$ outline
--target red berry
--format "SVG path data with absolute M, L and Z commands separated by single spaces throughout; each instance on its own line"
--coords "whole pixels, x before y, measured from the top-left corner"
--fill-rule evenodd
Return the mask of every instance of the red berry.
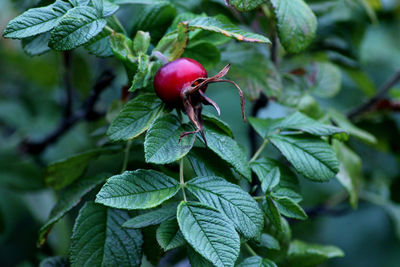
M 200 78 L 207 78 L 207 72 L 201 64 L 195 60 L 188 58 L 180 58 L 161 67 L 156 74 L 154 80 L 154 86 L 156 94 L 166 103 L 172 105 L 176 107 L 181 105 L 182 99 L 181 93 L 183 89 L 188 87 L 196 80 Z M 200 89 L 204 92 L 206 90 L 206 86 L 205 86 Z

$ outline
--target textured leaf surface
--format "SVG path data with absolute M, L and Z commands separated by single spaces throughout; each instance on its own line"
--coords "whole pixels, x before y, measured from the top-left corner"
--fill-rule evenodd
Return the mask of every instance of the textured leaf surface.
M 261 237 L 261 240 L 260 244 L 262 247 L 266 247 L 270 249 L 279 250 L 280 250 L 280 245 L 278 241 L 272 236 L 268 234 L 264 233 L 263 233 Z
M 58 221 L 81 201 L 82 197 L 92 190 L 106 179 L 106 175 L 98 175 L 94 177 L 85 177 L 77 181 L 65 188 L 63 193 L 60 199 L 52 209 L 50 213 L 48 221 L 40 228 L 39 235 L 38 244 L 43 245 L 45 241 L 47 236 L 54 224 Z
M 70 256 L 71 262 L 73 267 L 84 266 L 141 266 L 142 251 L 141 247 L 143 242 L 141 233 L 137 230 L 122 228 L 122 223 L 126 221 L 129 217 L 127 213 L 123 211 L 111 209 L 91 202 L 89 202 L 82 207 L 76 220 L 73 230 Z
M 220 17 L 217 18 L 213 17 L 200 17 L 189 21 L 187 25 L 188 25 L 189 29 L 201 29 L 222 34 L 228 37 L 234 38 L 239 41 L 252 42 L 271 44 L 270 40 L 265 36 L 249 32 L 241 29 L 232 23 L 226 18 Z
M 218 267 L 234 266 L 234 264 L 239 254 L 240 246 L 240 239 L 232 224 L 226 221 L 226 217 L 222 215 L 214 209 L 202 204 L 194 202 L 182 202 L 178 207 L 177 216 L 179 227 L 184 237 L 195 250 L 205 258 Z
M 314 14 L 306 3 L 302 0 L 269 0 L 273 7 L 276 18 L 279 38 L 283 46 L 288 52 L 297 53 L 307 48 L 314 38 L 317 28 L 317 20 Z
M 276 227 L 278 231 L 281 231 L 283 226 L 282 225 L 283 223 L 282 218 L 278 209 L 277 205 L 271 198 L 267 197 L 266 201 L 263 203 L 263 207 L 264 213 L 272 224 Z
M 230 0 L 229 3 L 234 6 L 240 11 L 247 11 L 252 10 L 258 7 L 266 1 L 263 0 Z
M 226 178 L 234 177 L 231 170 L 231 167 L 224 161 L 214 153 L 210 153 L 209 149 L 203 148 L 194 147 L 186 157 L 190 162 L 194 171 L 197 176 L 218 176 Z
M 264 259 L 259 256 L 254 256 L 247 258 L 240 263 L 241 264 L 236 265 L 236 267 L 277 267 L 277 265 L 272 261 L 268 259 Z
M 189 245 L 187 250 L 188 252 L 188 256 L 191 267 L 213 267 L 214 265 L 203 257 L 192 248 Z
M 147 162 L 158 164 L 164 164 L 173 162 L 182 158 L 189 152 L 193 145 L 195 140 L 195 135 L 190 135 L 183 138 L 179 141 L 181 132 L 190 131 L 190 127 L 187 125 L 182 125 L 177 117 L 171 114 L 156 119 L 147 132 L 144 145 L 146 163 Z
M 3 34 L 5 38 L 13 38 L 20 39 L 33 36 L 49 31 L 55 27 L 59 22 L 62 17 L 72 6 L 67 2 L 61 0 L 57 0 L 54 4 L 45 7 L 33 8 L 28 10 L 19 16 L 10 21 L 5 30 Z
M 92 7 L 86 6 L 80 6 L 68 11 L 56 27 L 52 30 L 50 40 L 48 45 L 56 50 L 69 50 L 77 47 L 87 42 L 101 32 L 106 24 L 106 20 L 99 15 L 98 11 Z
M 250 118 L 249 120 L 251 124 L 258 133 L 264 138 L 266 138 L 278 130 L 297 130 L 305 132 L 313 135 L 320 136 L 327 136 L 331 135 L 342 134 L 346 135 L 345 130 L 329 125 L 324 124 L 313 119 L 299 112 L 296 112 L 291 115 L 285 118 L 279 119 L 270 119 Z
M 235 140 L 225 134 L 214 126 L 206 124 L 205 134 L 208 144 L 209 148 L 231 165 L 233 166 L 236 171 L 250 181 L 251 179 L 251 172 L 247 157 L 244 151 L 239 146 Z
M 178 224 L 176 220 L 169 220 L 171 221 L 166 221 L 162 223 L 161 224 L 157 229 L 156 236 L 158 242 L 162 248 L 166 251 L 185 245 L 186 242 L 179 228 Z
M 316 181 L 327 181 L 331 178 L 334 177 L 339 170 L 339 164 L 335 154 L 331 146 L 327 143 L 319 138 L 314 138 L 307 136 L 294 136 L 272 135 L 270 138 L 271 142 L 277 147 L 298 172 L 302 174 L 308 179 Z
M 98 149 L 95 149 L 79 154 L 70 157 L 53 163 L 47 166 L 45 175 L 44 179 L 45 179 L 46 184 L 52 186 L 54 189 L 59 190 L 73 182 L 83 174 L 89 162 L 94 158 L 104 153 L 112 153 L 117 151 L 120 149 L 112 148 L 102 148 Z
M 67 258 L 59 256 L 52 256 L 54 257 L 49 257 L 41 261 L 39 267 L 65 267 L 69 266 L 69 263 Z
M 86 44 L 85 47 L 91 54 L 101 57 L 109 57 L 113 55 L 113 52 L 110 45 L 110 34 L 106 31 L 104 30 L 101 32 Z
M 134 171 L 127 171 L 120 175 L 116 175 L 109 178 L 96 197 L 96 202 L 115 208 L 126 209 L 145 209 L 154 207 L 160 204 L 166 200 L 172 197 L 179 191 L 180 187 L 179 183 L 172 178 L 162 173 L 151 170 L 138 170 Z
M 161 113 L 163 107 L 163 103 L 161 101 L 156 95 L 152 94 L 142 94 L 127 103 L 124 107 L 120 113 L 112 123 L 108 129 L 107 134 L 111 140 L 116 141 L 124 141 L 132 139 L 138 136 L 147 130 L 156 117 Z
M 156 225 L 161 223 L 165 221 L 171 220 L 176 217 L 176 213 L 177 203 L 173 203 L 167 205 L 160 208 L 158 208 L 137 216 L 131 219 L 130 219 L 123 224 L 123 227 L 132 228 L 141 228 L 146 227 L 152 225 Z
M 212 176 L 210 177 L 200 177 L 190 180 L 187 184 L 187 188 L 203 203 L 211 207 L 215 208 L 232 221 L 238 231 L 248 238 L 254 238 L 261 234 L 264 222 L 263 218 L 263 214 L 256 201 L 246 192 L 242 190 L 239 186 L 230 183 L 219 177 Z
M 171 61 L 178 59 L 184 52 L 188 42 L 189 38 L 188 30 L 186 26 L 182 24 L 179 24 L 177 30 L 169 33 L 164 36 L 158 43 L 154 50 L 160 52 Z
M 277 204 L 278 209 L 282 215 L 291 218 L 303 220 L 307 219 L 307 215 L 306 214 L 299 204 L 298 204 L 294 201 L 288 197 L 276 197 L 278 198 L 274 198 Z
M 332 246 L 326 246 L 313 244 L 309 244 L 298 240 L 295 240 L 290 243 L 288 254 L 289 262 L 292 266 L 315 266 L 323 263 L 327 260 L 331 258 L 338 257 L 343 257 L 344 255 L 343 251 L 336 247 Z

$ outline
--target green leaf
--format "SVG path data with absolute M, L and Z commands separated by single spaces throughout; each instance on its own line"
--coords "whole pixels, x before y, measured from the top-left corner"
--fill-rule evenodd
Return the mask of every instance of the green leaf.
M 52 257 L 48 257 L 41 261 L 39 267 L 64 267 L 69 266 L 69 262 L 67 258 L 60 256 L 54 256 Z
M 9 22 L 6 28 L 3 33 L 4 37 L 9 38 L 20 39 L 33 36 L 49 31 L 55 27 L 59 22 L 62 17 L 72 6 L 67 2 L 61 0 L 57 0 L 54 4 L 44 7 L 34 8 L 28 10 L 21 15 L 15 18 Z
M 186 26 L 182 24 L 178 24 L 177 32 L 176 30 L 167 34 L 160 40 L 156 46 L 153 51 L 162 53 L 169 61 L 177 60 L 184 52 L 188 42 L 189 38 L 188 30 Z
M 259 133 L 261 137 L 266 138 L 271 135 L 275 133 L 279 130 L 281 131 L 286 130 L 297 130 L 318 136 L 328 136 L 332 135 L 341 139 L 346 139 L 347 133 L 342 129 L 329 125 L 324 124 L 313 119 L 299 112 L 296 112 L 291 115 L 285 118 L 275 119 L 270 119 L 250 118 L 249 121 L 253 128 Z
M 125 4 L 158 4 L 162 2 L 166 2 L 166 0 L 114 0 L 114 3 L 122 5 Z
M 211 113 L 207 112 L 203 112 L 203 120 L 217 127 L 230 137 L 234 138 L 233 132 L 232 131 L 229 125 L 219 117 Z
M 262 191 L 265 192 L 265 193 L 270 191 L 279 184 L 280 178 L 280 171 L 278 167 L 276 167 L 274 168 L 264 176 L 259 177 L 261 184 Z
M 69 0 L 69 1 L 74 7 L 79 6 L 85 6 L 89 4 L 90 0 Z
M 150 44 L 150 35 L 148 32 L 138 31 L 135 36 L 135 37 L 133 41 L 133 48 L 136 54 L 137 53 L 141 52 L 146 54 Z
M 88 201 L 81 209 L 75 223 L 71 240 L 70 258 L 72 267 L 83 266 L 140 266 L 142 257 L 142 235 L 140 231 L 136 230 L 122 228 L 122 223 L 126 221 L 129 217 L 127 213 L 123 211 L 111 209 Z
M 122 209 L 146 209 L 154 207 L 171 198 L 179 191 L 180 185 L 176 180 L 162 173 L 151 170 L 137 170 L 135 171 L 127 171 L 122 174 L 113 176 L 109 178 L 96 197 L 96 202 L 111 207 Z
M 338 141 L 333 141 L 333 147 L 338 157 L 340 164 L 339 169 L 339 173 L 335 176 L 344 187 L 350 196 L 349 200 L 353 208 L 356 208 L 358 203 L 358 193 L 359 185 L 362 179 L 362 162 L 360 157 L 353 151 L 345 145 Z
M 101 32 L 106 24 L 106 20 L 99 15 L 96 9 L 92 7 L 86 6 L 80 6 L 74 8 L 67 12 L 57 26 L 52 30 L 50 39 L 49 44 L 50 47 L 56 50 L 70 50 L 75 48 L 88 42 L 99 33 Z
M 230 0 L 229 3 L 229 4 L 234 6 L 235 7 L 240 11 L 249 11 L 254 9 L 258 7 L 266 1 L 263 0 Z
M 108 129 L 107 134 L 111 140 L 116 141 L 126 141 L 135 138 L 147 130 L 156 117 L 161 113 L 164 105 L 160 99 L 154 94 L 142 94 L 127 103 L 124 107 L 120 113 L 112 123 Z
M 208 147 L 218 155 L 224 160 L 230 164 L 240 174 L 249 181 L 251 181 L 251 172 L 247 157 L 245 153 L 242 148 L 238 145 L 236 141 L 218 129 L 214 126 L 207 123 L 205 125 L 205 136 L 207 140 Z
M 310 180 L 322 182 L 327 181 L 338 173 L 339 169 L 339 163 L 331 146 L 320 138 L 307 136 L 272 135 L 269 138 L 272 143 L 280 150 L 285 157 L 293 166 L 296 170 Z
M 212 208 L 202 204 L 194 202 L 182 202 L 178 207 L 177 216 L 179 227 L 183 235 L 188 242 L 197 252 L 216 266 L 219 267 L 233 266 L 239 254 L 240 248 L 240 239 L 232 224 L 226 221 L 226 217 L 222 215 L 217 211 Z
M 186 23 L 189 29 L 189 30 L 196 29 L 200 29 L 213 32 L 219 33 L 224 35 L 228 37 L 234 38 L 239 41 L 250 42 L 255 42 L 260 43 L 271 44 L 270 40 L 265 36 L 253 33 L 243 30 L 232 23 L 226 18 L 221 16 L 217 18 L 215 17 L 201 17 L 193 19 Z
M 188 256 L 191 267 L 213 267 L 214 265 L 203 257 L 192 248 L 189 245 L 187 250 L 188 252 Z
M 277 267 L 277 265 L 272 261 L 268 259 L 264 259 L 259 256 L 253 256 L 243 260 L 240 264 L 236 265 L 236 267 Z
M 268 234 L 264 233 L 263 233 L 261 237 L 261 239 L 260 246 L 265 247 L 269 249 L 278 250 L 280 250 L 280 245 L 278 241 L 272 236 Z
M 213 44 L 206 41 L 202 41 L 204 42 L 198 42 L 194 45 L 190 45 L 186 48 L 184 53 L 183 53 L 182 57 L 186 57 L 194 59 L 202 64 L 205 69 L 210 69 L 216 66 L 220 61 L 221 56 L 218 48 L 214 45 Z
M 155 209 L 130 219 L 123 224 L 123 227 L 136 229 L 137 228 L 143 228 L 148 226 L 160 224 L 160 223 L 174 219 L 176 217 L 176 213 L 177 203 L 173 203 L 164 206 L 160 208 Z
M 137 71 L 134 76 L 131 87 L 129 89 L 130 93 L 138 89 L 145 88 L 149 83 L 152 75 L 148 75 L 149 71 L 150 71 L 149 66 L 150 62 L 150 58 L 147 54 L 140 52 L 137 59 L 138 66 Z
M 291 266 L 300 266 L 298 267 L 307 266 L 315 266 L 323 263 L 327 260 L 331 258 L 338 257 L 343 257 L 344 255 L 343 251 L 336 247 L 332 246 L 327 246 L 311 244 L 306 243 L 298 240 L 291 241 L 291 243 L 289 248 L 288 255 L 289 262 Z
M 262 208 L 263 206 L 264 213 L 272 224 L 276 227 L 278 231 L 282 231 L 283 226 L 283 220 L 278 209 L 277 205 L 271 198 L 267 197 L 265 202 L 264 202 Z
M 210 153 L 209 149 L 194 147 L 186 157 L 190 162 L 194 171 L 197 176 L 215 176 L 226 177 L 226 178 L 230 177 L 234 177 L 230 168 L 231 168 L 227 163 L 220 158 L 214 153 Z
M 348 120 L 347 117 L 340 113 L 332 109 L 328 111 L 328 113 L 331 119 L 340 127 L 349 132 L 350 135 L 353 136 L 358 139 L 369 144 L 375 144 L 377 143 L 377 139 L 373 135 L 368 132 L 367 132 L 362 129 L 357 127 Z
M 314 38 L 317 28 L 317 20 L 315 15 L 306 3 L 302 0 L 268 0 L 272 5 L 276 19 L 279 38 L 283 46 L 288 52 L 297 53 L 307 48 Z
M 266 177 L 270 173 L 271 173 L 274 168 L 278 167 L 280 175 L 279 184 L 278 188 L 273 191 L 275 192 L 281 189 L 286 189 L 291 190 L 298 193 L 299 189 L 298 180 L 296 176 L 287 166 L 276 160 L 265 157 L 252 162 L 251 167 L 252 169 L 258 177 Z
M 54 224 L 62 218 L 67 213 L 77 205 L 79 204 L 83 196 L 84 196 L 98 185 L 103 182 L 106 178 L 104 174 L 103 174 L 92 177 L 85 177 L 81 179 L 70 185 L 64 189 L 60 199 L 52 209 L 50 213 L 49 218 L 45 224 L 41 228 L 39 232 L 38 245 L 43 245 L 46 240 L 48 234 L 52 228 Z
M 33 56 L 40 55 L 49 51 L 50 49 L 48 46 L 48 44 L 50 36 L 50 32 L 45 32 L 47 33 L 43 33 L 31 38 L 24 38 L 22 41 L 22 45 L 25 53 L 29 55 L 29 56 Z
M 145 156 L 146 162 L 158 164 L 162 164 L 171 163 L 184 157 L 189 152 L 193 145 L 195 140 L 195 135 L 190 135 L 186 137 L 182 138 L 179 143 L 180 133 L 190 130 L 189 126 L 185 124 L 182 125 L 176 116 L 169 114 L 167 115 L 156 119 L 147 132 L 144 144 Z
M 101 32 L 86 44 L 85 47 L 89 52 L 90 53 L 99 57 L 109 57 L 113 56 L 113 52 L 110 45 L 110 34 L 108 31 L 104 30 Z
M 313 71 L 312 75 L 313 75 L 312 87 L 311 89 L 316 96 L 324 98 L 330 98 L 335 96 L 339 92 L 341 88 L 342 78 L 341 73 L 339 68 L 333 64 L 328 62 L 320 62 L 313 65 Z
M 270 195 L 275 198 L 288 197 L 290 198 L 297 203 L 301 201 L 302 199 L 302 195 L 288 188 L 281 187 L 276 189 L 272 192 L 271 191 Z
M 301 207 L 301 206 L 294 201 L 288 197 L 277 197 L 275 196 L 273 197 L 276 202 L 279 212 L 283 215 L 287 217 L 296 219 L 303 220 L 307 219 L 307 215 Z
M 132 50 L 133 48 L 133 43 L 131 39 L 125 35 L 120 33 L 114 32 L 110 34 L 110 46 L 116 58 L 123 62 L 127 67 L 133 71 L 136 71 L 137 65 L 137 59 Z
M 171 221 L 166 221 L 162 223 L 161 224 L 157 229 L 156 236 L 158 242 L 162 248 L 166 251 L 185 245 L 186 242 L 179 228 L 178 224 L 176 220 L 169 220 Z
M 84 173 L 89 162 L 96 157 L 100 156 L 101 154 L 117 152 L 119 149 L 111 147 L 112 148 L 102 148 L 90 150 L 86 152 L 69 157 L 53 163 L 47 166 L 44 178 L 46 184 L 53 187 L 55 190 L 59 190 L 72 183 Z
M 247 238 L 254 238 L 259 236 L 262 230 L 264 221 L 263 214 L 256 201 L 246 192 L 242 190 L 239 186 L 230 183 L 219 177 L 212 176 L 210 177 L 198 177 L 187 182 L 187 189 L 191 192 L 203 203 L 220 211 L 227 219 L 231 220 L 237 230 Z
M 116 3 L 112 2 L 115 0 L 108 1 L 110 0 L 103 0 L 103 8 L 102 15 L 103 17 L 107 17 L 111 16 L 118 11 L 119 7 Z

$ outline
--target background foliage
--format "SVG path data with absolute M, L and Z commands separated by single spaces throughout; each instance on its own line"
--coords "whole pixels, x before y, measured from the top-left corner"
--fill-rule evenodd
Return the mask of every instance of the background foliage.
M 69 255 L 75 265 L 139 265 L 143 254 L 143 266 L 186 266 L 189 259 L 193 266 L 207 266 L 204 256 L 217 265 L 232 266 L 237 256 L 236 266 L 274 266 L 273 260 L 279 265 L 312 266 L 323 262 L 327 266 L 399 266 L 400 208 L 399 129 L 400 87 L 393 82 L 398 80 L 400 65 L 400 3 L 395 0 L 312 0 L 230 1 L 231 7 L 221 0 L 135 1 L 131 0 L 95 1 L 6 0 L 0 3 L 0 28 L 6 37 L 23 39 L 19 41 L 2 38 L 0 44 L 0 166 L 0 266 L 65 266 Z M 179 133 L 192 126 L 180 123 L 175 112 L 170 112 L 152 92 L 152 77 L 161 64 L 154 55 L 154 51 L 162 52 L 170 61 L 182 55 L 199 60 L 212 75 L 228 63 L 233 64 L 228 77 L 239 83 L 247 97 L 248 124 L 242 124 L 237 93 L 228 85 L 210 86 L 207 94 L 219 104 L 222 112 L 220 121 L 207 107 L 205 121 L 208 150 L 193 136 L 176 145 Z M 31 7 L 41 7 L 27 22 L 47 20 L 38 27 L 23 28 L 27 21 L 10 21 Z M 191 200 L 198 199 L 202 204 L 190 202 L 177 206 L 183 197 L 179 181 L 180 170 L 187 181 L 185 192 Z M 220 237 L 213 240 L 214 250 L 200 248 L 208 230 Z M 212 225 L 204 225 L 206 231 L 192 229 L 194 220 L 210 223 L 209 216 L 215 218 Z M 125 191 L 112 191 L 128 182 L 136 185 L 124 199 Z M 247 192 L 256 197 L 266 215 L 265 222 L 255 201 Z M 96 254 L 87 249 L 87 241 L 94 248 L 103 248 Z M 185 169 L 179 169 L 179 159 L 184 156 Z M 260 189 L 254 190 L 256 176 L 260 181 Z M 137 208 L 155 208 L 146 213 Z M 362 107 L 370 99 L 378 100 Z M 198 251 L 186 247 L 186 241 Z

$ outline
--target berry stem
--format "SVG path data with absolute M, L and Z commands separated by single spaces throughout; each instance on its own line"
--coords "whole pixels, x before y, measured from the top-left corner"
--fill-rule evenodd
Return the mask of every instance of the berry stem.
M 184 174 L 183 175 L 184 167 L 184 159 L 183 157 L 180 161 L 180 173 L 179 171 L 180 177 L 180 183 L 182 190 L 185 203 L 187 201 L 186 192 L 185 194 L 185 189 Z

